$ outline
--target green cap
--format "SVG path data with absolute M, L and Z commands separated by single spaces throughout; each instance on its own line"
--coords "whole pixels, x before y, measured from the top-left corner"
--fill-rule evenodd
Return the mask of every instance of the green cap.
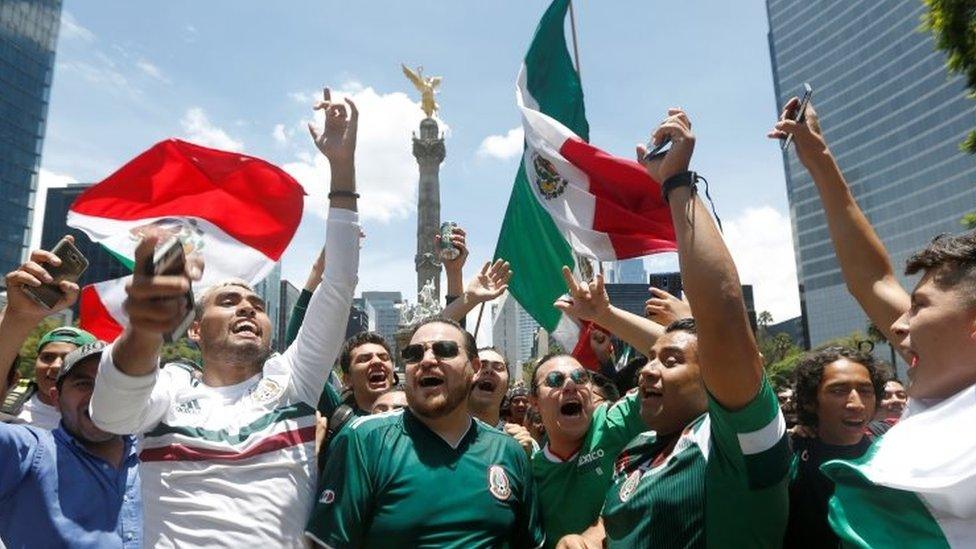
M 54 342 L 67 342 L 72 343 L 80 347 L 89 343 L 96 341 L 96 338 L 88 332 L 74 327 L 67 326 L 57 328 L 46 333 L 40 340 L 37 347 L 38 354 L 45 345 Z

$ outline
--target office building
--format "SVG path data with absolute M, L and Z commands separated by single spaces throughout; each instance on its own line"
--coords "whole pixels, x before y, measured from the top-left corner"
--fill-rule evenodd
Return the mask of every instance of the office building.
M 368 329 L 380 333 L 392 346 L 396 340 L 396 333 L 400 319 L 400 311 L 398 306 L 402 304 L 403 298 L 400 292 L 368 291 L 362 292 L 361 297 L 364 304 L 364 312 L 368 320 Z
M 287 345 L 287 329 L 290 318 L 301 291 L 287 280 L 280 280 L 278 296 L 279 296 L 279 312 L 277 320 L 274 324 L 275 328 L 275 343 L 274 348 L 280 352 L 284 351 Z
M 0 187 L 3 191 L 0 195 L 0 272 L 8 272 L 20 264 L 26 255 L 32 225 L 34 192 L 36 188 L 54 66 L 55 50 L 60 23 L 61 0 L 0 0 L 0 115 Z
M 276 327 L 282 319 L 287 322 L 288 317 L 290 310 L 282 308 L 281 293 L 281 265 L 279 261 L 264 279 L 253 285 L 255 293 L 261 296 L 265 302 L 266 312 L 268 314 L 272 327 Z M 272 330 L 272 338 L 271 345 L 273 349 L 279 348 L 278 330 Z
M 521 377 L 521 365 L 532 356 L 533 349 L 536 344 L 535 335 L 540 326 L 510 294 L 505 294 L 498 302 L 492 305 L 492 315 L 493 319 L 492 334 L 493 346 L 500 350 L 514 370 L 513 380 Z
M 767 0 L 769 46 L 777 106 L 770 106 L 770 119 L 790 97 L 797 95 L 804 81 L 813 85 L 813 100 L 827 141 L 857 201 L 889 251 L 895 270 L 909 289 L 915 282 L 900 275 L 907 258 L 938 234 L 961 232 L 960 217 L 976 208 L 976 158 L 959 151 L 959 144 L 973 127 L 976 104 L 968 98 L 964 77 L 947 75 L 944 54 L 935 48 L 932 34 L 918 29 L 926 4 L 917 0 L 891 0 L 807 1 Z M 783 155 L 799 282 L 803 288 L 810 345 L 865 330 L 868 320 L 846 289 L 828 233 L 822 207 L 814 184 L 792 150 Z
M 642 258 L 639 257 L 616 262 L 616 274 L 614 282 L 619 283 L 623 283 L 646 284 L 647 280 L 647 275 Z

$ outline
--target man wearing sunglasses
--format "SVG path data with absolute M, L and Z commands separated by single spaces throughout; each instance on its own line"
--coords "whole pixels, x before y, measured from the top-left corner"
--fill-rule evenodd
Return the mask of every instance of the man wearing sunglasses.
M 474 372 L 480 365 L 473 337 L 452 320 L 430 320 L 416 327 L 401 355 L 406 365 L 405 381 L 408 409 L 358 418 L 336 438 L 323 474 L 323 490 L 305 531 L 309 538 L 325 547 L 399 546 L 406 547 L 539 547 L 544 539 L 528 459 L 516 441 L 470 416 L 467 401 Z

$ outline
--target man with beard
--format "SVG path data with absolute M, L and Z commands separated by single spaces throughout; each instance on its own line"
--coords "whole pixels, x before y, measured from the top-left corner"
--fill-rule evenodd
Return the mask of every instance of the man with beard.
M 306 535 L 320 545 L 334 548 L 391 546 L 414 547 L 539 547 L 544 540 L 528 460 L 518 444 L 510 437 L 471 417 L 466 404 L 474 371 L 480 366 L 474 339 L 453 320 L 439 319 L 424 322 L 415 328 L 403 352 L 408 409 L 358 418 L 336 439 L 323 476 L 324 489 L 308 523 Z
M 200 382 L 181 367 L 158 368 L 162 335 L 177 325 L 186 312 L 181 297 L 188 289 L 190 275 L 145 276 L 155 245 L 154 238 L 143 240 L 135 250 L 136 265 L 125 306 L 131 324 L 102 356 L 97 385 L 90 405 L 95 424 L 112 433 L 141 433 L 141 469 L 145 507 L 145 545 L 153 547 L 226 546 L 303 547 L 303 525 L 312 504 L 315 481 L 315 407 L 342 343 L 357 278 L 360 228 L 357 222 L 354 161 L 357 121 L 355 105 L 332 102 L 327 88 L 323 100 L 314 107 L 325 111 L 325 135 L 309 126 L 317 147 L 328 159 L 332 170 L 324 275 L 309 304 L 307 317 L 294 342 L 280 355 L 271 356 L 270 341 L 272 327 L 262 299 L 244 282 L 231 280 L 213 285 L 200 296 L 188 335 L 201 349 L 203 372 Z
M 571 292 L 577 301 L 597 301 L 595 320 L 639 349 L 647 349 L 648 363 L 642 370 L 639 390 L 640 410 L 653 430 L 636 437 L 614 463 L 613 486 L 605 495 L 602 518 L 608 544 L 613 547 L 780 547 L 786 522 L 788 450 L 785 425 L 776 396 L 764 374 L 761 357 L 748 320 L 736 267 L 716 224 L 696 192 L 697 176 L 688 170 L 695 139 L 686 113 L 673 108 L 651 138 L 655 144 L 667 139 L 673 144 L 663 159 L 644 164 L 652 178 L 662 182 L 662 197 L 668 202 L 674 224 L 682 280 L 694 317 L 673 323 L 648 347 L 633 339 L 634 322 L 607 317 L 602 279 Z M 565 546 L 602 546 L 600 525 L 563 542 Z M 643 162 L 646 150 L 639 145 L 638 158 Z
M 909 542 L 930 546 L 973 546 L 976 542 L 976 475 L 976 444 L 972 436 L 961 439 L 953 434 L 971 432 L 976 418 L 976 303 L 976 232 L 956 236 L 942 235 L 907 260 L 906 275 L 922 274 L 910 294 L 899 282 L 884 244 L 855 200 L 823 136 L 816 111 L 810 103 L 800 121 L 794 121 L 801 101 L 792 97 L 769 136 L 775 138 L 793 137 L 797 157 L 809 172 L 819 194 L 840 268 L 848 289 L 870 319 L 909 364 L 908 404 L 900 420 L 857 462 L 833 461 L 824 465 L 823 471 L 836 485 L 830 505 L 830 523 L 844 544 L 865 547 L 898 546 Z
M 471 392 L 468 399 L 469 411 L 474 417 L 489 425 L 510 435 L 531 455 L 538 447 L 528 430 L 520 424 L 512 422 L 507 422 L 501 418 L 501 406 L 507 392 L 509 384 L 509 375 L 508 364 L 502 355 L 495 349 L 491 347 L 487 347 L 478 350 L 479 362 L 480 366 L 475 373 L 472 382 Z
M 142 505 L 138 463 L 134 437 L 106 433 L 94 425 L 89 415 L 88 406 L 96 380 L 99 358 L 106 343 L 95 341 L 76 349 L 67 355 L 49 395 L 60 412 L 60 426 L 51 431 L 31 426 L 0 424 L 0 500 L 5 502 L 0 518 L 0 546 L 6 543 L 8 547 L 43 547 L 90 548 L 119 547 L 136 549 L 142 547 Z
M 529 391 L 521 380 L 508 391 L 508 402 L 511 422 L 524 425 L 526 414 L 530 406 Z
M 851 460 L 861 458 L 876 438 L 866 432 L 875 412 L 876 405 L 883 393 L 888 369 L 869 353 L 845 347 L 829 347 L 803 356 L 795 368 L 795 397 L 799 423 L 814 430 L 815 437 L 794 436 L 791 440 L 793 453 L 790 472 L 789 495 L 789 518 L 783 547 L 837 547 L 839 540 L 828 523 L 828 502 L 834 491 L 834 484 L 819 470 L 822 464 L 835 459 Z
M 900 380 L 894 378 L 889 380 L 885 383 L 884 392 L 881 401 L 877 409 L 875 420 L 893 425 L 899 420 L 903 413 L 907 402 L 907 393 L 905 388 Z

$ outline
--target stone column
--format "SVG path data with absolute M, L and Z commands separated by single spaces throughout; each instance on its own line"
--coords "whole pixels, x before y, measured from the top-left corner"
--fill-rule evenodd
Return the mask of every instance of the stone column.
M 420 125 L 420 136 L 413 135 L 413 154 L 417 160 L 419 168 L 419 180 L 417 218 L 417 253 L 415 257 L 415 266 L 417 274 L 417 295 L 429 280 L 434 280 L 435 296 L 439 302 L 440 296 L 439 288 L 441 268 L 440 258 L 432 240 L 439 230 L 440 222 L 439 167 L 446 155 L 444 140 L 440 134 L 437 122 L 431 118 L 425 118 Z

